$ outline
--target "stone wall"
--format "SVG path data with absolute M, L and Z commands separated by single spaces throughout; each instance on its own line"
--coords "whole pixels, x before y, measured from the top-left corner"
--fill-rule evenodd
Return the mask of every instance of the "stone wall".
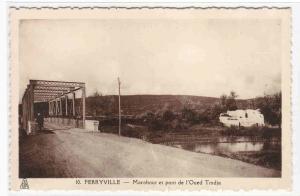
M 45 122 L 47 122 L 60 125 L 65 126 L 67 126 L 71 128 L 83 128 L 83 123 L 82 119 L 67 118 L 55 117 L 47 117 L 49 118 L 45 118 Z

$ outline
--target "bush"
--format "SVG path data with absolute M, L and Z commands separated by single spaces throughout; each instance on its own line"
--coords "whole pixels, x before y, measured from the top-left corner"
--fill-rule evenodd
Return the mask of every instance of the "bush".
M 192 110 L 192 109 L 185 108 L 181 111 L 182 119 L 193 124 L 199 123 L 199 116 L 196 111 Z
M 167 121 L 171 121 L 175 119 L 175 115 L 172 111 L 168 110 L 166 110 L 163 114 L 163 118 L 162 116 L 163 120 Z
M 257 108 L 258 107 L 259 108 L 261 112 L 264 116 L 265 122 L 272 125 L 277 125 L 281 126 L 281 116 L 282 118 L 281 109 L 281 91 L 280 93 L 276 93 L 272 95 L 266 95 L 263 97 L 256 98 L 254 101 Z
M 148 121 L 148 126 L 150 130 L 151 132 L 151 130 L 155 131 L 162 130 L 166 127 L 165 126 L 164 122 L 160 119 L 155 119 L 151 120 L 149 123 Z

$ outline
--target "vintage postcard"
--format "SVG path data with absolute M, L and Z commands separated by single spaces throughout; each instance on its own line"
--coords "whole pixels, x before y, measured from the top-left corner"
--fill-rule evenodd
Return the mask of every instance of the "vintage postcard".
M 10 190 L 83 190 L 110 191 L 131 190 L 135 191 L 206 190 L 291 190 L 292 183 L 291 138 L 291 9 L 287 8 L 183 8 L 127 8 L 121 7 L 91 8 L 50 8 L 9 7 L 11 116 L 10 175 Z

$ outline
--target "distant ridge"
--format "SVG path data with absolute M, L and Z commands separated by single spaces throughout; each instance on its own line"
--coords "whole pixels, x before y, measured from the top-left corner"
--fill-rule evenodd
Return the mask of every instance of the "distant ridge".
M 175 112 L 179 112 L 185 107 L 193 109 L 197 111 L 203 111 L 219 103 L 220 99 L 213 97 L 198 96 L 190 95 L 122 95 L 121 100 L 122 113 L 126 115 L 138 115 L 142 114 L 146 112 L 158 112 L 166 110 L 171 110 Z M 118 95 L 105 95 L 107 96 L 91 97 L 87 97 L 87 113 L 92 115 L 93 107 L 97 104 L 97 110 L 101 113 L 105 113 L 118 114 Z M 238 105 L 241 107 L 246 107 L 248 100 L 237 100 Z

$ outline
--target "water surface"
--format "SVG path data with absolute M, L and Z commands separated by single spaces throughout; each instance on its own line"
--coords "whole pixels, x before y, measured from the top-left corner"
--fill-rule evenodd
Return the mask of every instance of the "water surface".
M 280 151 L 280 142 L 278 139 L 274 138 L 265 139 L 250 137 L 221 137 L 216 140 L 215 139 L 210 142 L 209 141 L 204 142 L 184 143 L 176 143 L 176 141 L 175 141 L 170 145 L 194 152 L 198 152 L 212 154 L 226 154 L 230 153 L 249 152 L 271 152 Z

